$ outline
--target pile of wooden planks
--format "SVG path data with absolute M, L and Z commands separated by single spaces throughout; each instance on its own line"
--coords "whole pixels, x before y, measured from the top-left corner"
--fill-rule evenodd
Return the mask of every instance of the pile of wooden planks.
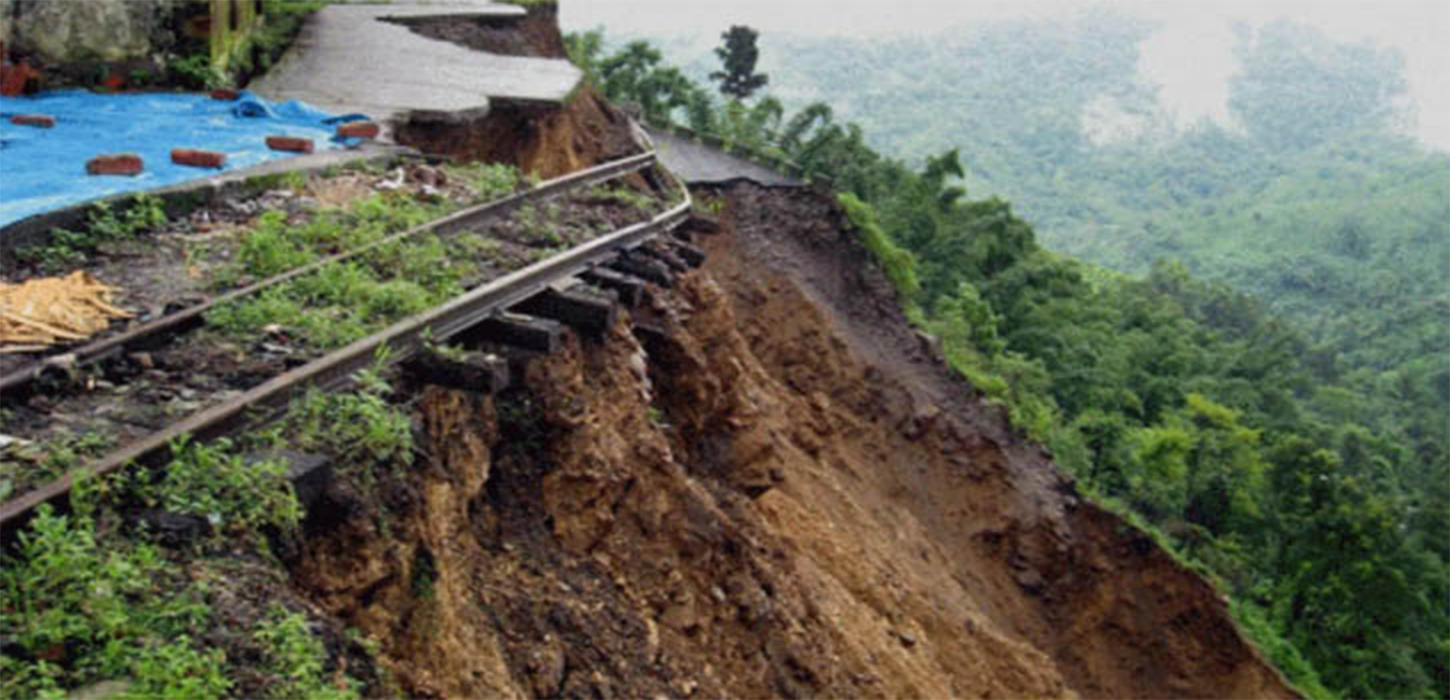
M 0 353 L 36 351 L 59 342 L 82 340 L 106 328 L 113 319 L 132 317 L 131 313 L 112 305 L 115 288 L 102 284 L 85 271 L 76 271 L 67 276 L 32 279 L 16 284 L 0 283 Z

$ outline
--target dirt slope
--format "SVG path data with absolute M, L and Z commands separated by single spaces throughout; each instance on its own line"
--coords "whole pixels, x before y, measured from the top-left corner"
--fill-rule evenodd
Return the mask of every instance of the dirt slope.
M 752 350 L 779 376 L 799 382 L 800 368 L 831 368 L 818 387 L 849 385 L 853 371 L 883 392 L 900 429 L 878 464 L 876 493 L 890 494 L 890 504 L 908 512 L 922 533 L 922 547 L 963 586 L 960 593 L 994 621 L 1050 656 L 1070 688 L 1085 696 L 1126 697 L 1196 696 L 1200 697 L 1289 696 L 1293 693 L 1233 628 L 1223 601 L 1202 578 L 1182 569 L 1145 537 L 1121 524 L 1117 518 L 1075 497 L 1071 484 L 1040 448 L 1012 435 L 997 411 L 982 406 L 907 327 L 881 275 L 871 268 L 861 247 L 843 234 L 840 216 L 830 203 L 806 191 L 766 190 L 743 183 L 727 190 L 726 234 L 710 240 L 712 275 L 731 292 Z M 781 339 L 783 329 L 799 328 L 800 341 Z M 802 318 L 818 318 L 829 330 L 823 333 Z M 843 338 L 850 352 L 829 352 Z M 874 501 L 871 488 L 856 494 Z
M 1290 692 L 1239 638 L 1211 589 L 1112 518 L 1081 502 L 1036 449 L 1018 442 L 924 355 L 834 209 L 804 193 L 782 195 L 739 184 L 729 192 L 724 231 L 705 240 L 711 260 L 598 340 L 572 340 L 565 351 L 527 363 L 525 381 L 497 398 L 419 386 L 420 465 L 368 496 L 341 482 L 315 510 L 293 573 L 298 591 L 332 615 L 382 641 L 381 659 L 408 696 L 798 697 L 1291 696 Z M 387 500 L 392 514 L 385 522 L 365 502 Z

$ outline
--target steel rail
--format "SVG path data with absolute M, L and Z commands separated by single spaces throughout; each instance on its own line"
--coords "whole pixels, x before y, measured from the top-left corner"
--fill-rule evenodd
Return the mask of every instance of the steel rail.
M 530 189 L 464 209 L 351 250 L 343 251 L 218 296 L 147 322 L 120 334 L 95 341 L 70 351 L 38 359 L 0 377 L 0 394 L 17 389 L 41 376 L 47 368 L 61 366 L 79 366 L 96 362 L 161 333 L 200 321 L 203 314 L 218 306 L 313 272 L 325 266 L 348 260 L 385 245 L 424 233 L 433 232 L 446 234 L 469 228 L 489 218 L 511 211 L 528 202 L 547 198 L 577 187 L 591 185 L 644 169 L 656 162 L 656 152 L 652 150 L 602 164 L 542 182 Z
M 152 464 L 168 456 L 170 443 L 186 434 L 201 440 L 215 439 L 251 422 L 264 423 L 276 417 L 289 401 L 310 386 L 332 391 L 349 381 L 354 373 L 373 364 L 381 348 L 387 347 L 386 363 L 394 364 L 410 357 L 424 342 L 444 340 L 539 292 L 557 280 L 576 275 L 683 223 L 693 203 L 687 187 L 674 179 L 685 199 L 679 204 L 645 221 L 619 230 L 503 276 L 311 362 L 277 376 L 224 403 L 204 409 L 120 449 L 107 454 L 36 489 L 0 504 L 0 541 L 9 541 L 9 530 L 39 506 L 67 495 L 82 472 L 101 477 L 131 464 Z M 260 409 L 262 417 L 250 416 Z M 653 152 L 642 155 L 653 159 Z

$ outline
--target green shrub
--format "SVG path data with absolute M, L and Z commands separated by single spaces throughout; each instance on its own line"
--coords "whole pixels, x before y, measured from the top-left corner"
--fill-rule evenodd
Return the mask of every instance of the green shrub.
M 210 612 L 186 585 L 178 586 L 177 573 L 153 545 L 131 542 L 98 544 L 93 522 L 85 517 L 56 515 L 48 505 L 41 505 L 26 530 L 19 534 L 15 554 L 0 557 L 0 634 L 24 651 L 23 655 L 0 654 L 0 697 L 60 696 L 66 690 L 101 680 L 143 674 L 160 689 L 174 688 L 163 679 L 191 677 L 200 669 L 205 677 L 214 678 L 221 661 L 214 656 L 201 659 L 174 651 L 165 654 L 149 651 L 164 640 L 177 638 L 209 620 Z
M 230 441 L 223 439 L 210 444 L 196 443 L 182 438 L 170 445 L 173 457 L 158 481 L 138 487 L 139 495 L 151 504 L 174 513 L 205 517 L 219 531 L 237 533 L 254 533 L 264 527 L 290 529 L 300 521 L 302 513 L 289 479 L 287 465 L 279 460 L 258 460 L 247 465 L 241 455 L 232 453 Z
M 131 240 L 166 223 L 167 219 L 162 201 L 154 196 L 143 193 L 135 196 L 120 214 L 109 202 L 101 201 L 93 204 L 88 211 L 85 228 L 77 232 L 58 228 L 52 231 L 46 244 L 21 246 L 16 253 L 16 259 L 23 264 L 35 264 L 49 272 L 58 272 L 84 264 L 102 243 Z
M 122 694 L 122 698 L 181 700 L 222 697 L 233 683 L 222 673 L 226 655 L 219 648 L 203 652 L 195 649 L 189 637 L 184 635 L 169 643 L 139 650 L 130 675 L 135 682 Z
M 875 210 L 868 204 L 849 193 L 840 193 L 838 200 L 869 251 L 873 254 L 904 302 L 910 302 L 920 291 L 921 287 L 916 275 L 916 261 L 911 252 L 896 245 L 884 232 L 879 225 Z
M 209 54 L 204 52 L 174 59 L 168 63 L 167 67 L 175 82 L 186 88 L 196 90 L 217 88 L 226 84 L 227 78 L 213 65 Z
M 263 648 L 266 672 L 276 679 L 267 688 L 267 696 L 281 700 L 304 698 L 311 700 L 346 700 L 358 697 L 356 683 L 350 679 L 345 680 L 344 687 L 338 687 L 324 678 L 324 663 L 327 657 L 324 647 L 308 630 L 306 617 L 300 613 L 290 612 L 275 604 L 269 611 L 269 616 L 254 633 L 254 638 Z
M 243 235 L 237 254 L 237 260 L 250 275 L 257 279 L 264 279 L 311 262 L 317 257 L 312 250 L 304 247 L 289 233 L 284 214 L 278 211 L 268 211 L 260 216 L 256 225 Z
M 356 392 L 330 394 L 312 390 L 290 405 L 284 418 L 262 435 L 263 443 L 274 446 L 328 454 L 341 460 L 345 469 L 366 475 L 371 473 L 374 465 L 397 463 L 411 464 L 413 449 L 412 422 L 407 413 L 389 404 L 383 397 L 390 388 L 372 373 L 373 381 L 361 381 L 362 389 Z

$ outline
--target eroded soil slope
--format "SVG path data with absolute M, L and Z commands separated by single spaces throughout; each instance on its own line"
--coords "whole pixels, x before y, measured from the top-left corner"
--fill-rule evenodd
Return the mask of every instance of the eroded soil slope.
M 425 153 L 443 156 L 458 160 L 508 164 L 544 179 L 550 178 L 636 153 L 638 149 L 632 137 L 627 116 L 588 87 L 583 85 L 564 106 L 494 100 L 486 117 L 458 121 L 432 121 L 419 117 L 395 126 L 394 137 L 398 143 L 413 147 Z
M 572 339 L 564 351 L 528 362 L 521 381 L 497 398 L 420 385 L 417 428 L 423 451 L 413 472 L 368 493 L 338 481 L 314 511 L 293 569 L 294 586 L 323 610 L 381 642 L 380 659 L 407 695 L 518 697 L 589 696 L 801 697 L 1290 696 L 1291 692 L 1238 636 L 1214 591 L 1115 519 L 1082 502 L 1039 450 L 1016 439 L 931 359 L 896 311 L 883 281 L 827 200 L 739 185 L 726 192 L 722 232 L 703 238 L 711 260 L 598 339 Z M 387 519 L 377 517 L 376 499 L 386 501 Z

